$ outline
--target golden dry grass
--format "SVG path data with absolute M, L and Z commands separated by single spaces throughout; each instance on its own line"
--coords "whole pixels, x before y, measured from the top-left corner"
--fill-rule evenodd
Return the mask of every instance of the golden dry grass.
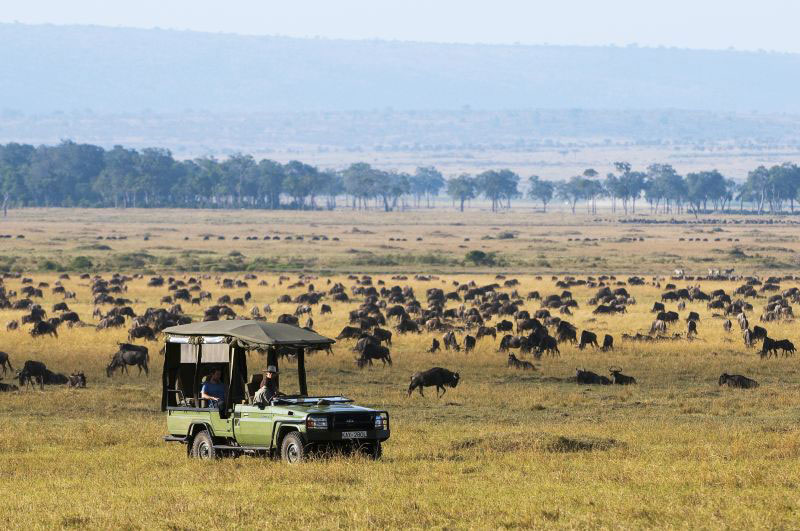
M 426 354 L 433 334 L 395 336 L 392 368 L 356 369 L 350 340 L 337 343 L 334 356 L 314 355 L 308 363 L 310 391 L 345 394 L 366 405 L 388 409 L 393 429 L 381 462 L 338 458 L 289 467 L 278 462 L 245 457 L 209 463 L 187 460 L 181 446 L 161 443 L 166 424 L 160 405 L 159 354 L 151 342 L 151 377 L 117 376 L 109 380 L 102 370 L 125 332 L 62 327 L 58 338 L 33 339 L 24 331 L 0 332 L 0 349 L 9 352 L 16 367 L 26 359 L 40 359 L 57 371 L 85 370 L 90 382 L 87 390 L 50 389 L 0 395 L 0 482 L 3 491 L 0 521 L 7 528 L 255 528 L 278 524 L 295 528 L 514 528 L 797 528 L 800 521 L 800 430 L 797 426 L 800 384 L 796 357 L 761 361 L 753 350 L 745 348 L 738 332 L 727 334 L 703 303 L 690 303 L 686 309 L 700 312 L 699 340 L 650 344 L 622 343 L 620 333 L 645 331 L 653 317 L 648 311 L 660 290 L 652 286 L 628 287 L 638 302 L 627 315 L 593 316 L 586 302 L 595 290 L 579 287 L 572 290 L 581 307 L 570 320 L 580 328 L 615 335 L 618 347 L 612 354 L 563 346 L 560 358 L 543 357 L 534 373 L 511 370 L 491 339 L 482 339 L 474 353 Z M 437 365 L 460 371 L 463 383 L 438 400 L 433 392 L 405 397 L 410 374 Z M 569 382 L 576 366 L 604 373 L 609 365 L 619 365 L 639 380 L 636 387 L 590 387 Z M 271 304 L 276 314 L 294 311 L 295 304 L 275 304 L 278 294 L 300 292 L 276 285 L 278 276 L 259 274 L 270 286 L 249 285 L 256 305 Z M 451 275 L 430 281 L 391 281 L 389 275 L 374 275 L 388 284 L 412 285 L 422 301 L 426 287 L 451 287 L 451 280 L 493 282 L 493 276 Z M 144 279 L 130 282 L 128 294 L 137 313 L 156 304 L 167 288 L 147 288 Z M 334 315 L 314 315 L 316 330 L 334 336 L 346 323 L 352 304 L 332 303 Z M 717 387 L 717 378 L 722 371 L 746 374 L 762 383 L 757 390 L 744 391 Z M 78 302 L 69 305 L 92 323 L 89 284 L 74 274 L 64 285 L 78 292 Z M 520 294 L 536 288 L 543 294 L 560 292 L 550 279 L 518 274 Z M 769 323 L 770 335 L 798 340 L 794 323 Z M 730 291 L 735 283 L 702 282 L 706 292 L 721 286 Z M 217 298 L 223 291 L 212 278 L 203 283 Z M 0 312 L 2 323 L 23 313 L 4 310 Z M 34 280 L 54 282 L 55 274 L 33 274 Z M 263 366 L 264 360 L 252 353 L 250 368 Z M 58 299 L 47 293 L 43 306 L 47 309 Z M 285 388 L 292 382 L 289 366 L 282 380 Z M 19 280 L 6 280 L 6 288 L 19 289 Z M 319 277 L 316 288 L 325 289 L 327 277 Z M 197 318 L 202 310 L 183 306 Z M 352 285 L 343 275 L 331 278 Z M 240 296 L 244 288 L 224 292 Z

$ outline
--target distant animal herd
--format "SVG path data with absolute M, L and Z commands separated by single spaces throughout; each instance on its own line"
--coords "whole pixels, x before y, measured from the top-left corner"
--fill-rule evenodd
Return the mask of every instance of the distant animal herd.
M 594 315 L 625 314 L 637 301 L 629 291 L 645 285 L 662 288 L 661 297 L 650 310 L 655 316 L 647 333 L 621 333 L 622 342 L 692 341 L 700 335 L 701 315 L 693 310 L 680 317 L 687 302 L 703 302 L 727 334 L 738 324 L 746 348 L 758 346 L 761 359 L 795 354 L 793 341 L 771 337 L 764 326 L 750 324 L 755 301 L 763 302 L 760 323 L 792 320 L 792 304 L 800 301 L 800 288 L 781 289 L 781 282 L 792 277 L 733 276 L 733 270 L 710 269 L 707 277 L 691 277 L 678 268 L 670 278 L 630 276 L 623 280 L 611 275 L 590 276 L 582 280 L 571 276 L 551 276 L 556 293 L 542 295 L 537 291 L 519 293 L 519 280 L 498 275 L 493 283 L 446 281 L 431 275 L 416 275 L 415 280 L 435 284 L 424 292 L 423 304 L 405 275 L 394 275 L 389 282 L 366 275 L 346 277 L 350 285 L 312 276 L 279 276 L 277 285 L 294 292 L 281 295 L 273 302 L 296 304 L 295 312 L 277 315 L 275 321 L 298 326 L 314 329 L 313 314 L 332 314 L 331 301 L 358 305 L 349 311 L 347 324 L 335 338 L 341 342 L 352 341 L 358 367 L 363 369 L 379 362 L 384 366 L 392 366 L 391 350 L 395 335 L 435 333 L 426 352 L 432 354 L 444 350 L 469 353 L 489 338 L 496 343 L 498 351 L 506 354 L 508 368 L 525 371 L 537 370 L 534 363 L 544 356 L 560 356 L 559 346 L 567 343 L 604 352 L 615 350 L 615 337 L 605 330 L 601 344 L 597 332 L 578 328 L 567 320 L 579 306 L 571 291 L 576 285 L 597 290 L 586 302 Z M 234 278 L 206 275 L 180 278 L 156 276 L 147 279 L 147 287 L 165 289 L 159 305 L 136 313 L 125 295 L 130 281 L 143 279 L 142 275 L 79 276 L 90 285 L 96 324 L 86 323 L 67 304 L 78 296 L 63 285 L 71 278 L 65 273 L 53 284 L 6 273 L 2 279 L 18 279 L 23 287 L 15 292 L 0 282 L 0 309 L 26 311 L 23 317 L 7 322 L 6 331 L 19 333 L 25 326 L 32 337 L 57 336 L 60 327 L 128 328 L 128 343 L 121 343 L 111 355 L 106 371 L 108 378 L 133 366 L 149 375 L 150 349 L 133 341 L 155 341 L 166 327 L 192 322 L 181 306 L 208 304 L 203 311 L 204 321 L 243 318 L 265 320 L 273 313 L 271 304 L 253 305 L 250 284 L 269 285 L 253 273 Z M 25 386 L 65 385 L 78 388 L 86 387 L 86 375 L 79 370 L 67 376 L 51 371 L 40 361 L 28 360 L 14 373 L 19 385 L 0 383 L 0 391 L 15 391 Z M 459 373 L 440 367 L 413 374 L 407 394 L 433 385 L 440 396 L 460 382 Z M 630 385 L 638 382 L 618 367 L 610 367 L 608 377 L 583 368 L 576 368 L 574 380 L 577 384 Z M 740 388 L 753 388 L 759 384 L 743 375 L 723 373 L 718 385 Z M 700 283 L 712 280 L 736 281 L 739 285 L 729 293 L 722 288 L 705 293 Z M 63 298 L 48 312 L 34 300 L 43 298 L 45 289 Z M 9 354 L 0 351 L 0 367 L 4 374 L 14 371 Z M 213 304 L 211 290 L 246 290 L 240 298 L 222 293 Z M 684 334 L 673 330 L 682 320 L 687 324 Z M 318 282 L 326 282 L 325 290 L 316 288 Z M 234 310 L 252 304 L 251 310 Z M 278 352 L 290 358 L 295 352 Z M 667 309 L 666 304 L 675 304 L 676 310 Z M 525 308 L 538 303 L 537 309 Z

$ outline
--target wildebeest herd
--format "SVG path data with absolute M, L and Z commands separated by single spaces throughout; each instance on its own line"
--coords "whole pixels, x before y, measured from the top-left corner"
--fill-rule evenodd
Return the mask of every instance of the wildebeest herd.
M 118 344 L 105 370 L 108 377 L 131 366 L 149 375 L 150 349 L 133 341 L 155 342 L 164 328 L 193 321 L 182 305 L 207 305 L 202 312 L 202 320 L 271 318 L 274 304 L 295 304 L 295 310 L 275 316 L 275 321 L 314 329 L 314 315 L 323 316 L 346 310 L 348 323 L 335 337 L 356 353 L 356 367 L 364 369 L 379 361 L 383 367 L 392 366 L 393 341 L 406 335 L 431 334 L 428 352 L 433 355 L 442 350 L 470 354 L 480 343 L 491 342 L 505 355 L 508 368 L 533 371 L 544 356 L 559 357 L 565 344 L 604 353 L 615 350 L 615 333 L 625 346 L 640 342 L 695 341 L 703 337 L 699 323 L 718 318 L 724 331 L 730 335 L 737 322 L 746 348 L 758 346 L 761 358 L 794 355 L 793 341 L 771 337 L 765 327 L 769 323 L 793 319 L 792 304 L 800 301 L 799 288 L 780 289 L 783 278 L 725 277 L 740 284 L 733 290 L 716 289 L 707 293 L 702 288 L 703 277 L 678 277 L 645 279 L 634 275 L 621 280 L 612 275 L 582 278 L 551 276 L 553 294 L 542 294 L 538 291 L 519 292 L 520 281 L 499 275 L 491 282 L 445 280 L 431 275 L 418 275 L 413 280 L 428 285 L 421 297 L 402 274 L 385 281 L 368 275 L 349 275 L 343 283 L 310 275 L 293 278 L 283 274 L 271 285 L 287 291 L 274 299 L 255 303 L 250 286 L 269 286 L 269 281 L 252 273 L 235 278 L 206 275 L 172 277 L 113 274 L 108 276 L 81 274 L 80 281 L 90 289 L 96 324 L 87 323 L 67 303 L 77 301 L 77 293 L 65 288 L 70 275 L 64 274 L 52 285 L 8 273 L 3 279 L 18 279 L 23 287 L 15 292 L 0 282 L 0 309 L 26 313 L 7 322 L 8 333 L 28 332 L 34 338 L 46 336 L 57 338 L 60 327 L 90 327 L 99 331 L 127 327 L 128 342 Z M 637 301 L 630 291 L 645 285 L 664 289 L 650 311 L 656 315 L 648 330 L 583 330 L 568 320 L 583 303 L 592 309 L 590 322 L 603 315 L 624 315 Z M 20 386 L 64 384 L 84 388 L 87 380 L 81 370 L 66 376 L 50 371 L 42 362 L 28 359 L 15 374 Z M 408 392 L 434 385 L 438 394 L 460 383 L 459 373 L 439 367 L 413 374 Z M 130 282 L 145 279 L 147 286 L 161 291 L 160 306 L 134 311 L 134 301 L 126 296 Z M 636 379 L 611 366 L 608 377 L 580 367 L 572 380 L 580 384 L 637 384 Z M 759 385 L 742 375 L 720 375 L 719 384 L 748 389 Z M 48 312 L 39 302 L 47 289 L 63 299 Z M 687 303 L 704 302 L 708 313 L 704 319 L 697 310 L 685 312 Z M 572 295 L 575 288 L 595 290 L 582 304 Z M 755 303 L 764 302 L 759 325 L 751 326 Z M 13 371 L 9 355 L 0 351 L 0 368 Z M 241 297 L 223 293 L 214 300 L 211 290 L 241 290 Z M 17 387 L 3 384 L 0 390 L 13 391 Z M 676 331 L 685 322 L 685 333 Z M 314 286 L 324 282 L 324 290 Z M 678 282 L 691 284 L 679 288 Z

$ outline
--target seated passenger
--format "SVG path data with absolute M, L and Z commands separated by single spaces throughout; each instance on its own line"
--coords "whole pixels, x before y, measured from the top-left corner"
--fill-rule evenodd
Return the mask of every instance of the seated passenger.
M 277 367 L 270 364 L 264 372 L 260 388 L 256 392 L 253 399 L 253 405 L 264 406 L 269 405 L 272 399 L 279 394 L 277 380 L 274 376 L 278 373 Z
M 219 402 L 224 402 L 225 396 L 225 387 L 221 380 L 222 372 L 220 369 L 214 369 L 206 380 L 201 389 L 201 398 L 209 401 L 209 407 L 212 408 L 218 407 Z

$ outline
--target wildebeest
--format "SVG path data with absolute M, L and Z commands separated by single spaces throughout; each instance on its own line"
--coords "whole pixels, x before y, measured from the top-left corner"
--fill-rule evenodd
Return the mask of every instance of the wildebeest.
M 663 303 L 659 302 L 654 302 L 653 308 L 651 310 L 652 313 L 664 312 L 665 310 L 665 306 Z
M 482 337 L 491 336 L 496 339 L 496 331 L 495 327 L 480 326 L 476 334 L 476 339 L 481 339 Z
M 331 314 L 332 312 L 332 308 L 327 304 L 322 304 L 320 308 L 320 314 L 322 315 L 327 314 Z
M 277 323 L 294 325 L 295 326 L 299 326 L 299 320 L 296 316 L 289 314 L 281 314 L 277 319 Z
M 787 339 L 780 340 L 775 340 L 772 344 L 777 355 L 777 350 L 783 350 L 784 355 L 794 354 L 796 349 L 791 341 Z
M 151 341 L 155 341 L 155 333 L 151 327 L 146 325 L 140 326 L 135 326 L 130 329 L 128 333 L 128 337 L 129 341 L 133 341 L 135 339 L 145 339 Z
M 16 320 L 12 320 L 8 322 L 6 326 L 6 330 L 9 331 L 17 330 L 19 326 L 19 322 Z
M 373 343 L 368 343 L 362 348 L 361 355 L 357 360 L 358 367 L 363 369 L 367 365 L 372 365 L 372 360 L 381 360 L 385 366 L 388 363 L 391 367 L 392 361 L 389 350 L 387 347 L 381 345 L 377 345 Z
M 57 338 L 58 336 L 56 329 L 54 325 L 46 321 L 40 321 L 35 323 L 33 327 L 30 332 L 32 337 L 36 337 L 44 335 L 51 335 Z
M 13 368 L 10 362 L 9 355 L 5 352 L 0 351 L 0 367 L 2 367 L 4 376 L 6 374 L 6 370 L 13 371 Z
M 690 311 L 686 319 L 688 321 L 699 321 L 700 317 L 698 313 L 693 311 Z
M 443 335 L 443 343 L 446 351 L 452 349 L 456 351 L 460 351 L 460 347 L 457 340 L 455 333 L 453 331 L 449 331 Z
M 596 348 L 599 347 L 596 334 L 586 330 L 582 330 L 581 334 L 579 347 L 578 348 L 582 350 L 588 345 L 592 345 Z
M 86 383 L 87 381 L 84 372 L 77 372 L 71 374 L 68 378 L 68 386 L 71 388 L 86 388 Z
M 618 367 L 610 367 L 609 370 L 613 384 L 620 385 L 629 385 L 637 383 L 634 377 L 622 374 L 622 369 Z
M 732 323 L 730 319 L 726 319 L 723 323 L 723 328 L 726 332 L 730 332 L 732 328 Z
M 136 365 L 139 369 L 139 376 L 144 369 L 145 374 L 149 376 L 149 370 L 148 366 L 149 358 L 149 352 L 147 347 L 125 343 L 119 343 L 119 349 L 112 357 L 111 361 L 106 370 L 107 377 L 111 377 L 115 370 L 121 368 L 124 373 L 128 374 L 127 365 L 131 366 Z
M 475 346 L 476 343 L 476 339 L 472 336 L 467 334 L 464 338 L 464 346 L 465 352 L 469 352 L 473 350 Z
M 453 388 L 457 386 L 460 380 L 459 373 L 440 367 L 435 367 L 425 371 L 416 373 L 411 377 L 411 381 L 408 390 L 408 396 L 410 396 L 414 389 L 419 389 L 420 395 L 424 396 L 423 387 L 436 386 L 437 398 L 441 398 L 439 392 L 441 389 L 441 397 L 446 393 L 446 386 Z
M 729 387 L 747 389 L 759 387 L 759 383 L 754 380 L 741 375 L 730 375 L 724 372 L 719 378 L 719 386 L 725 385 Z
M 612 385 L 611 379 L 593 372 L 582 369 L 576 369 L 576 379 L 577 383 L 582 384 Z
M 501 321 L 497 323 L 495 327 L 497 331 L 505 332 L 509 332 L 512 331 L 513 327 L 513 323 L 511 321 L 505 320 L 501 320 Z
M 426 351 L 429 353 L 434 353 L 440 350 L 440 343 L 438 339 L 434 338 L 433 337 L 431 347 Z
M 338 340 L 359 338 L 363 331 L 359 328 L 351 326 L 345 326 L 340 333 L 336 338 Z
M 546 353 L 555 356 L 559 355 L 560 353 L 556 339 L 552 336 L 546 335 L 541 339 L 537 348 L 539 355 Z
M 518 359 L 512 352 L 508 356 L 508 366 L 518 369 L 529 370 L 534 370 L 535 368 L 533 364 L 527 361 Z
M 609 334 L 605 334 L 602 347 L 601 348 L 602 351 L 606 351 L 613 350 L 613 338 L 614 337 Z
M 392 345 L 392 332 L 388 330 L 377 327 L 373 330 L 373 336 L 381 342 L 385 343 L 388 345 Z
M 23 368 L 17 372 L 17 379 L 18 377 L 20 387 L 24 387 L 27 384 L 33 385 L 34 382 L 39 384 L 41 389 L 43 389 L 47 371 L 46 365 L 42 362 L 31 360 L 27 360 L 24 364 Z
M 688 321 L 687 336 L 688 337 L 692 337 L 696 335 L 697 335 L 697 322 L 693 320 L 692 321 Z
M 666 333 L 667 325 L 665 321 L 657 319 L 652 323 L 650 330 L 650 334 L 661 333 Z

